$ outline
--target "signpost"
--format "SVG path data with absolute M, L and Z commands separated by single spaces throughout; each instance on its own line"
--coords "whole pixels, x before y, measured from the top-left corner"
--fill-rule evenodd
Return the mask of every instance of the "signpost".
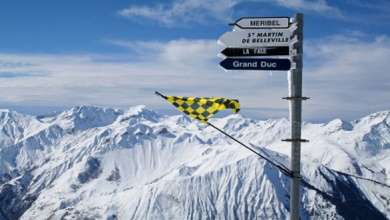
M 302 74 L 303 64 L 302 60 L 303 54 L 303 14 L 298 13 L 291 23 L 289 17 L 246 17 L 238 19 L 234 24 L 235 31 L 231 32 L 227 32 L 220 37 L 219 42 L 227 47 L 221 53 L 228 58 L 219 63 L 225 70 L 260 70 L 285 71 L 289 70 L 288 75 L 288 79 L 289 97 L 283 98 L 290 101 L 290 110 L 291 138 L 283 140 L 291 142 L 291 153 L 290 176 L 292 180 L 290 186 L 290 220 L 299 220 L 300 188 L 300 183 L 301 179 L 300 172 L 301 142 L 306 142 L 307 140 L 301 139 L 302 101 L 308 99 L 302 96 Z M 272 58 L 274 56 L 288 56 L 286 59 Z M 291 66 L 291 61 L 295 64 Z
M 223 67 L 228 70 L 272 70 L 270 71 L 279 70 L 283 70 L 288 71 L 291 67 L 291 63 L 289 59 L 274 59 L 244 58 L 243 59 L 237 58 L 228 58 L 224 60 L 219 64 Z
M 295 62 L 296 66 L 297 67 L 289 72 L 289 97 L 287 97 L 290 102 L 290 112 L 291 134 L 291 139 L 285 140 L 291 142 L 291 155 L 290 168 L 292 172 L 292 180 L 290 186 L 290 220 L 299 220 L 300 188 L 300 180 L 301 182 L 300 170 L 301 162 L 300 164 L 301 154 L 301 142 L 307 142 L 301 138 L 302 105 L 302 100 L 305 100 L 306 98 L 302 96 L 302 80 L 303 58 L 303 14 L 299 13 L 295 16 L 294 21 L 297 25 L 296 35 L 297 39 L 297 43 L 291 46 L 297 50 L 297 54 L 291 58 Z
M 288 46 L 285 46 L 281 47 L 263 47 L 243 48 L 226 48 L 220 53 L 228 57 L 244 57 L 265 56 L 278 56 L 289 55 L 289 48 Z

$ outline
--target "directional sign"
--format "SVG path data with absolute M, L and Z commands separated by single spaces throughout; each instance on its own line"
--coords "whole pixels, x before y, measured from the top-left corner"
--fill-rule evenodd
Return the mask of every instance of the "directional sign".
M 242 57 L 263 56 L 278 56 L 289 55 L 289 48 L 290 47 L 287 46 L 283 47 L 264 47 L 244 48 L 225 48 L 221 53 L 226 56 L 229 57 Z
M 248 30 L 228 32 L 224 33 L 219 39 L 219 42 L 228 47 L 254 47 L 277 46 L 289 46 L 290 39 L 292 34 L 290 30 L 286 29 L 287 30 Z
M 233 24 L 241 29 L 271 29 L 284 28 L 288 28 L 289 26 L 289 18 L 287 17 L 244 17 L 239 19 Z
M 291 63 L 289 59 L 265 59 L 257 58 L 259 59 L 241 58 L 228 58 L 224 60 L 219 64 L 225 69 L 230 70 L 274 70 L 272 71 L 278 70 L 282 70 L 286 71 L 291 69 Z

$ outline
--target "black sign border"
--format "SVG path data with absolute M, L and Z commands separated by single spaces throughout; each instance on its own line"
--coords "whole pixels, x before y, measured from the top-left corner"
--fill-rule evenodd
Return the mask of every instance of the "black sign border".
M 236 57 L 246 57 L 244 58 L 253 57 L 272 57 L 279 56 L 283 57 L 286 56 L 290 56 L 290 47 L 288 46 L 271 46 L 267 47 L 268 46 L 264 47 L 226 47 L 219 53 L 225 57 L 231 58 Z M 257 48 L 261 48 L 277 50 L 287 50 L 285 51 L 284 51 L 272 54 L 262 54 L 238 55 L 233 55 L 227 54 L 227 51 L 231 50 L 232 51 L 236 50 L 251 49 L 255 49 Z M 288 52 L 286 53 L 281 53 L 283 52 Z

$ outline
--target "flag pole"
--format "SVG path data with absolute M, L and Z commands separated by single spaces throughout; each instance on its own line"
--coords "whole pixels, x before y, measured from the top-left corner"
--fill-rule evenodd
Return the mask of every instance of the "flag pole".
M 161 93 L 157 91 L 155 91 L 155 94 L 165 99 L 168 98 L 166 96 Z
M 207 122 L 207 124 L 215 129 L 226 136 L 233 140 L 237 143 L 249 150 L 261 158 L 265 160 L 277 168 L 283 173 L 288 176 L 291 177 L 292 175 L 291 171 L 286 167 L 280 164 L 278 164 L 267 158 L 254 150 L 250 147 L 238 140 L 221 129 L 209 122 Z

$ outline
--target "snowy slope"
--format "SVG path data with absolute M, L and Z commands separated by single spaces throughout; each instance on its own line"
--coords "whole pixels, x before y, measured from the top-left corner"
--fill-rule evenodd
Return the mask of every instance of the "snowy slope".
M 211 128 L 190 120 L 184 116 L 165 116 L 159 115 L 143 106 L 135 106 L 126 111 L 88 106 L 79 106 L 55 115 L 38 117 L 25 115 L 7 110 L 0 110 L 0 219 L 156 219 L 288 219 L 289 201 L 289 178 L 264 161 Z M 304 123 L 303 137 L 311 140 L 302 146 L 302 160 L 303 178 L 301 219 L 390 219 L 390 188 L 367 180 L 358 179 L 336 171 L 340 171 L 390 184 L 390 112 L 385 111 L 376 113 L 355 121 L 347 122 L 337 119 L 325 124 Z M 289 122 L 285 119 L 275 119 L 263 121 L 251 120 L 237 114 L 212 121 L 216 125 L 274 160 L 289 166 L 289 144 L 279 140 L 289 136 Z

